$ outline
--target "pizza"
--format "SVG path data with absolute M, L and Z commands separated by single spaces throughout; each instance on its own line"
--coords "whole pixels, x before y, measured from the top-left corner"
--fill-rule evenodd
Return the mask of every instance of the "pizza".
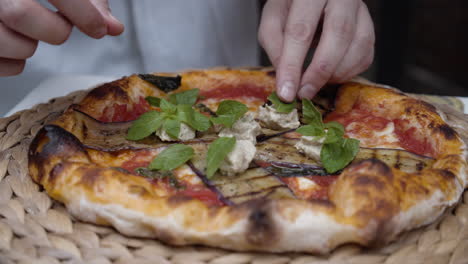
M 252 69 L 195 70 L 177 73 L 136 74 L 103 84 L 91 90 L 79 103 L 72 105 L 56 119 L 42 128 L 31 143 L 29 154 L 29 172 L 34 181 L 43 187 L 52 198 L 64 204 L 72 215 L 80 220 L 113 227 L 125 235 L 158 239 L 171 245 L 204 245 L 242 251 L 326 253 L 343 244 L 352 243 L 368 247 L 381 246 L 393 241 L 402 233 L 433 222 L 458 201 L 466 185 L 466 146 L 460 136 L 447 122 L 447 117 L 432 105 L 394 89 L 358 80 L 339 85 L 327 85 L 314 99 L 283 103 L 275 94 L 275 72 L 270 69 Z

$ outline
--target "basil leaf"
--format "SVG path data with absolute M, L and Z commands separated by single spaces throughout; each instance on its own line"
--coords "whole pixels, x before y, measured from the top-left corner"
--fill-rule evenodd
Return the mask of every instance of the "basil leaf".
M 328 173 L 333 173 L 344 168 L 346 166 L 354 159 L 359 150 L 359 140 L 348 138 L 342 138 L 334 143 L 324 144 L 322 147 L 321 154 L 320 152 L 321 161 L 325 168 Z
M 145 99 L 151 106 L 158 107 L 160 106 L 160 103 L 161 99 L 153 96 L 147 96 Z
M 236 139 L 233 137 L 220 137 L 210 144 L 208 148 L 207 157 L 207 169 L 206 173 L 208 178 L 211 178 L 214 174 L 219 168 L 222 162 L 226 157 L 233 149 L 236 143 Z
M 306 125 L 301 127 L 300 127 L 295 131 L 305 136 L 320 136 L 320 137 L 325 135 L 325 130 L 324 132 L 323 128 L 312 125 Z
M 323 128 L 323 125 L 321 113 L 319 112 L 310 100 L 306 99 L 302 99 L 303 115 L 304 121 L 308 124 Z
M 177 120 L 171 119 L 167 119 L 164 123 L 163 128 L 170 137 L 174 139 L 178 139 L 180 132 L 180 130 L 181 122 Z
M 178 120 L 183 122 L 190 126 L 192 128 L 198 131 L 206 131 L 210 126 L 211 125 L 208 118 L 202 114 L 201 114 L 193 109 L 190 105 L 184 105 L 186 104 L 182 105 L 177 105 L 177 118 Z
M 325 122 L 324 126 L 327 130 L 326 139 L 325 137 L 324 144 L 331 143 L 335 142 L 343 138 L 345 132 L 344 131 L 344 127 L 340 123 L 334 121 L 326 123 Z
M 174 104 L 176 105 L 181 104 L 194 105 L 197 100 L 199 93 L 199 89 L 193 89 L 181 92 L 172 94 L 169 97 L 169 101 Z
M 166 93 L 173 91 L 180 87 L 181 83 L 181 76 L 177 75 L 176 77 L 166 76 L 160 76 L 149 74 L 139 74 L 138 77 L 150 83 L 156 87 Z
M 204 115 L 194 110 L 194 117 L 195 123 L 191 125 L 195 130 L 200 131 L 204 131 L 208 130 L 211 126 L 210 119 Z
M 148 168 L 154 170 L 154 169 L 168 171 L 178 168 L 189 160 L 194 156 L 194 151 L 192 147 L 181 144 L 175 144 L 170 146 L 157 155 L 155 159 L 151 162 Z
M 280 98 L 277 96 L 276 92 L 273 92 L 273 93 L 269 95 L 267 99 L 272 103 L 277 112 L 284 113 L 289 113 L 293 111 L 296 107 L 297 103 L 295 99 L 292 103 L 286 103 L 282 102 Z
M 248 111 L 248 107 L 241 103 L 237 101 L 233 100 L 225 100 L 220 103 L 216 112 L 217 117 L 211 117 L 211 121 L 216 124 L 222 124 L 226 127 L 231 128 L 234 123 L 238 120 Z
M 161 99 L 160 102 L 160 106 L 161 110 L 167 113 L 171 114 L 175 114 L 177 110 L 177 107 L 173 104 L 164 99 Z
M 140 116 L 139 118 L 132 123 L 132 125 L 128 131 L 126 139 L 131 140 L 139 140 L 144 138 L 148 136 L 154 132 L 162 126 L 163 122 L 163 118 L 158 111 L 148 111 Z

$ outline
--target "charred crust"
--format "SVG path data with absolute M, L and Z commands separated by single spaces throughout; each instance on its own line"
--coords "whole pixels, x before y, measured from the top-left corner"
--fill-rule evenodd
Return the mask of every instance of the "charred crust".
M 58 156 L 64 159 L 78 152 L 86 153 L 85 150 L 79 140 L 73 135 L 59 126 L 53 125 L 46 125 L 39 131 L 31 143 L 28 155 L 28 158 L 30 165 L 36 167 L 37 171 L 36 181 L 40 182 L 45 174 L 44 165 L 54 156 Z M 53 174 L 53 171 L 49 172 Z
M 270 204 L 266 200 L 262 199 L 258 199 L 247 203 L 247 206 L 251 208 L 250 213 L 248 217 L 248 225 L 247 229 L 246 238 L 251 244 L 263 247 L 267 247 L 274 243 L 278 235 L 278 230 L 276 226 L 272 217 L 272 212 Z
M 447 140 L 452 140 L 456 139 L 457 135 L 457 134 L 454 129 L 453 129 L 449 126 L 447 124 L 443 124 L 436 127 L 436 131 L 437 131 L 443 135 Z
M 96 88 L 89 92 L 90 93 L 86 96 L 89 98 L 93 98 L 99 100 L 103 99 L 111 95 L 116 99 L 121 99 L 126 100 L 130 99 L 127 93 L 121 86 L 123 86 L 127 84 L 128 83 L 128 79 L 121 79 L 116 81 L 106 83 Z

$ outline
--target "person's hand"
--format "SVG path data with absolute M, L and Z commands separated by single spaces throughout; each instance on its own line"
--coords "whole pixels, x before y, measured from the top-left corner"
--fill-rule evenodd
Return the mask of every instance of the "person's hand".
M 56 45 L 64 43 L 67 39 L 74 25 L 84 33 L 93 38 L 101 38 L 106 35 L 117 35 L 121 34 L 123 30 L 123 26 L 117 19 L 113 17 L 108 6 L 107 0 L 49 0 L 49 2 L 57 8 L 59 12 L 54 12 L 44 7 L 34 0 L 0 0 L 0 76 L 9 76 L 18 74 L 22 72 L 24 68 L 26 60 L 34 54 L 39 41 L 45 42 Z
M 311 98 L 328 82 L 343 82 L 366 70 L 373 61 L 375 36 L 372 20 L 365 4 L 360 0 L 268 0 L 264 7 L 259 30 L 259 40 L 269 57 L 277 72 L 277 91 L 280 98 L 286 101 L 291 101 L 297 96 L 304 98 Z M 306 55 L 313 41 L 314 36 L 320 39 L 311 62 L 303 73 L 303 66 Z M 323 28 L 320 36 L 316 36 L 316 32 L 322 18 L 323 20 Z

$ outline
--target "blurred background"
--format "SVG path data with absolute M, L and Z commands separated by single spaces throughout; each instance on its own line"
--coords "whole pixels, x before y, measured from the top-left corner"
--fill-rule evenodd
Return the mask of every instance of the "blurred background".
M 362 75 L 369 79 L 396 87 L 406 92 L 445 95 L 468 96 L 468 0 L 452 0 L 448 1 L 436 0 L 364 0 L 369 8 L 375 24 L 376 38 L 376 54 L 374 62 L 368 71 Z M 264 52 L 262 52 L 262 65 L 270 65 L 269 61 Z M 261 8 L 265 1 L 261 0 L 260 4 Z

